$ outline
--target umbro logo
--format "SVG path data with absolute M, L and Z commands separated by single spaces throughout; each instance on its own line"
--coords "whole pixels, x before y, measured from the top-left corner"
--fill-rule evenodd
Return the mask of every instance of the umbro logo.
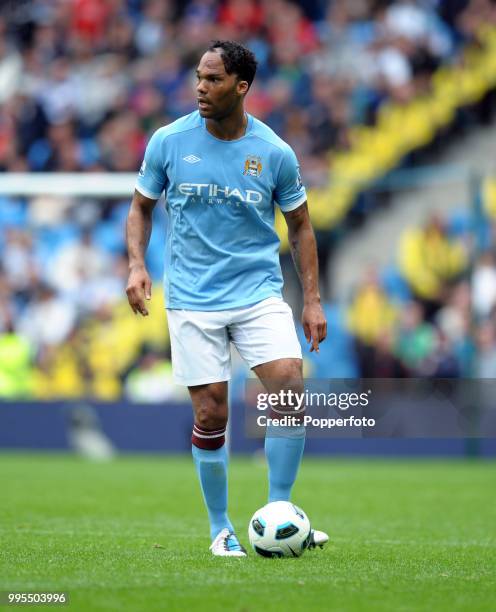
M 191 164 L 194 164 L 201 161 L 201 158 L 196 156 L 192 154 L 189 155 L 182 158 L 182 159 L 187 162 Z

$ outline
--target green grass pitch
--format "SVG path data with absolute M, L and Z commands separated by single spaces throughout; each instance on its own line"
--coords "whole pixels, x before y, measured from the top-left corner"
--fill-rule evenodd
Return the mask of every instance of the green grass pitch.
M 62 609 L 87 611 L 232 610 L 241 612 L 278 610 L 391 611 L 494 610 L 496 598 L 496 467 L 494 462 L 407 460 L 331 460 L 305 459 L 294 492 L 293 500 L 305 509 L 316 527 L 330 532 L 331 544 L 326 550 L 309 551 L 299 559 L 263 559 L 251 552 L 248 559 L 226 559 L 210 557 L 207 522 L 191 461 L 188 457 L 128 456 L 105 463 L 91 463 L 72 456 L 0 453 L 2 492 L 0 506 L 0 590 L 69 592 L 70 603 Z M 232 459 L 230 475 L 230 513 L 242 541 L 247 545 L 247 523 L 252 513 L 266 501 L 266 469 L 260 459 Z

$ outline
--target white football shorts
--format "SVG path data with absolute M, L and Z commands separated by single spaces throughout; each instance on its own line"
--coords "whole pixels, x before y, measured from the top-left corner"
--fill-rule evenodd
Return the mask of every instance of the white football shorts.
M 168 322 L 170 335 L 174 382 L 181 385 L 192 386 L 230 380 L 231 375 L 231 365 L 230 342 L 234 344 L 242 358 L 250 368 L 281 358 L 302 358 L 301 348 L 297 336 L 291 308 L 282 298 L 272 297 L 248 307 L 217 311 L 197 311 L 177 309 L 167 309 Z

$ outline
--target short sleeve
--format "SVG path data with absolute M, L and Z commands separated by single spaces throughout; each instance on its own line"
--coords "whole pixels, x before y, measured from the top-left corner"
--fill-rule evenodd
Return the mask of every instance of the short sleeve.
M 303 185 L 300 174 L 298 161 L 291 147 L 288 146 L 283 149 L 283 157 L 279 171 L 277 182 L 274 192 L 274 199 L 280 207 L 283 212 L 288 212 L 297 208 L 307 200 L 305 187 Z
M 161 130 L 157 130 L 152 136 L 146 148 L 144 159 L 140 168 L 135 186 L 136 190 L 145 196 L 151 199 L 159 199 L 167 184 L 167 179 L 163 157 L 163 137 Z

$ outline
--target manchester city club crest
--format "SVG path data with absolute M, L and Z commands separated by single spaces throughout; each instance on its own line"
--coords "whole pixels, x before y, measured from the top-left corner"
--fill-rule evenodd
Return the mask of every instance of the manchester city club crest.
M 261 158 L 253 155 L 248 155 L 245 161 L 243 174 L 256 177 L 260 176 L 262 171 L 262 167 Z

